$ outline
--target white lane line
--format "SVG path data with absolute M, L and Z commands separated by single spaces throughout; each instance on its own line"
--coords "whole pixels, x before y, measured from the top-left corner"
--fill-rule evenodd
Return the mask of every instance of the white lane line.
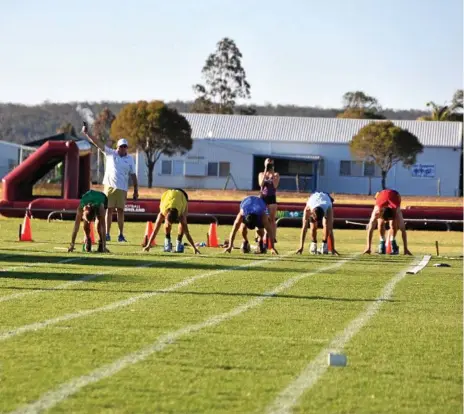
M 375 301 L 368 305 L 366 310 L 360 314 L 353 320 L 349 324 L 343 331 L 339 332 L 326 348 L 325 348 L 305 367 L 298 377 L 281 392 L 270 406 L 266 409 L 266 413 L 273 414 L 284 414 L 291 413 L 293 408 L 297 403 L 301 396 L 309 389 L 315 385 L 328 368 L 327 356 L 329 352 L 340 353 L 346 345 L 371 319 L 378 311 L 384 301 L 390 299 L 396 284 L 400 282 L 406 275 L 407 269 L 403 269 L 392 278 L 383 289 L 380 295 Z
M 101 307 L 78 311 L 53 318 L 43 321 L 25 325 L 5 331 L 0 331 L 0 342 L 1 342 L 28 332 L 37 331 L 58 323 L 72 320 L 83 317 L 89 316 L 100 312 L 111 311 L 134 304 L 139 301 L 174 291 L 189 285 L 199 280 L 234 270 L 239 270 L 245 268 L 260 266 L 264 264 L 291 255 L 289 254 L 275 257 L 270 259 L 264 260 L 263 259 L 237 266 L 231 266 L 226 268 L 197 275 L 183 280 L 167 288 L 130 297 L 126 299 L 117 301 Z
M 70 258 L 62 260 L 55 262 L 46 262 L 34 263 L 26 264 L 14 267 L 0 269 L 0 272 L 5 273 L 3 272 L 8 272 L 13 271 L 19 269 L 34 267 L 42 267 L 57 264 L 61 264 L 73 262 L 83 260 L 81 259 L 85 259 L 81 257 L 77 258 Z M 24 255 L 25 259 L 26 261 L 27 259 L 27 255 Z
M 74 378 L 55 389 L 44 394 L 36 401 L 30 404 L 24 406 L 14 411 L 13 414 L 38 413 L 53 407 L 62 401 L 75 394 L 83 388 L 89 385 L 114 375 L 129 366 L 140 362 L 146 359 L 155 353 L 161 351 L 181 337 L 187 335 L 197 332 L 205 328 L 216 326 L 262 304 L 265 300 L 270 298 L 291 287 L 303 279 L 317 274 L 323 272 L 341 267 L 347 262 L 358 256 L 356 255 L 336 262 L 336 263 L 316 270 L 312 272 L 304 273 L 289 279 L 279 285 L 271 291 L 253 299 L 237 307 L 226 313 L 215 315 L 199 323 L 189 325 L 161 336 L 156 342 L 147 347 L 123 357 L 110 364 L 102 366 L 86 375 Z
M 87 281 L 93 280 L 100 276 L 117 274 L 128 269 L 127 267 L 122 267 L 114 269 L 106 271 L 100 272 L 93 274 L 84 276 L 75 280 L 64 283 L 54 287 L 44 289 L 40 289 L 24 292 L 4 296 L 0 296 L 0 303 L 17 299 L 32 295 L 43 293 L 48 291 L 59 290 L 64 290 L 66 289 Z M 160 262 L 158 261 L 150 261 L 134 267 L 137 268 L 149 267 Z M 72 259 L 67 259 L 61 263 L 68 263 L 72 261 L 76 261 L 81 260 L 86 258 L 76 258 Z M 200 256 L 190 256 L 181 260 L 182 261 L 186 261 Z M 176 260 L 168 260 L 169 263 L 178 261 Z M 137 262 L 134 258 L 134 264 Z

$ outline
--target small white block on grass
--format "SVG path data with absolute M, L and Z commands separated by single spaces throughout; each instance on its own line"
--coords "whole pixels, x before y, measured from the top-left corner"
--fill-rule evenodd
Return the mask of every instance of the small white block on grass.
M 346 366 L 347 364 L 347 359 L 346 355 L 341 354 L 329 353 L 328 356 L 328 365 L 331 366 Z

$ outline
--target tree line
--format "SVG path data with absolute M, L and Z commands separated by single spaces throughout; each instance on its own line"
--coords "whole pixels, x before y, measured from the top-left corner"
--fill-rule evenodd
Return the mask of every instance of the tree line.
M 106 142 L 108 138 L 126 137 L 132 147 L 143 151 L 148 171 L 148 184 L 152 187 L 154 166 L 162 153 L 171 156 L 177 153 L 184 154 L 192 148 L 191 127 L 181 112 L 256 115 L 331 117 L 381 120 L 394 119 L 418 119 L 424 121 L 462 121 L 463 90 L 456 91 L 450 103 L 439 105 L 433 102 L 426 103 L 430 111 L 395 111 L 382 108 L 378 100 L 362 91 L 349 91 L 342 96 L 342 107 L 338 109 L 324 109 L 308 107 L 264 105 L 266 106 L 246 105 L 242 102 L 251 98 L 251 86 L 246 77 L 246 72 L 242 65 L 242 54 L 232 39 L 224 38 L 218 43 L 215 51 L 208 56 L 201 73 L 204 82 L 192 86 L 196 98 L 191 102 L 142 101 L 131 103 L 106 102 L 85 104 L 77 103 L 55 104 L 49 102 L 36 106 L 0 104 L 0 138 L 7 141 L 21 143 L 63 132 L 78 136 L 82 120 L 86 120 L 97 139 Z M 376 163 L 382 171 L 382 186 L 385 187 L 385 178 L 390 168 L 400 161 L 406 166 L 414 164 L 417 156 L 423 149 L 417 138 L 408 132 L 397 127 L 391 122 L 371 123 L 361 129 L 351 142 L 351 150 L 355 156 Z

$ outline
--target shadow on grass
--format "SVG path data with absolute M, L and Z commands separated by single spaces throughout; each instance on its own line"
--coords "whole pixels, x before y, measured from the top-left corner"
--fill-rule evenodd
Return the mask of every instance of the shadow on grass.
M 210 296 L 240 297 L 284 299 L 311 300 L 318 300 L 342 302 L 398 302 L 400 301 L 389 299 L 378 299 L 356 298 L 350 298 L 323 296 L 315 295 L 311 296 L 301 295 L 273 294 L 245 292 L 247 293 L 237 292 L 209 292 L 187 291 L 171 291 L 167 292 L 163 290 L 114 290 L 90 288 L 74 288 L 59 290 L 51 288 L 38 288 L 16 287 L 5 287 L 0 290 L 21 290 L 44 291 L 54 291 L 99 292 L 106 293 L 110 292 L 115 293 L 128 293 L 136 295 L 150 294 L 169 295 L 177 295 Z
M 208 260 L 223 261 L 248 262 L 273 259 L 272 264 L 279 263 L 316 264 L 329 265 L 343 259 L 350 258 L 350 255 L 335 256 L 331 255 L 301 255 L 291 254 L 283 258 L 283 254 L 278 256 L 253 254 L 243 254 L 236 252 L 232 254 L 225 254 L 215 249 L 215 254 L 204 254 L 195 256 L 195 260 L 184 261 L 183 258 L 191 258 L 192 254 L 181 255 L 170 253 L 157 252 L 149 253 L 133 253 L 129 256 L 114 254 L 80 253 L 80 252 L 55 255 L 21 254 L 7 253 L 0 253 L 0 261 L 6 263 L 1 266 L 6 267 L 10 264 L 30 267 L 42 263 L 53 265 L 61 265 L 60 261 L 65 261 L 71 259 L 77 259 L 73 263 L 80 266 L 97 267 L 124 267 L 133 268 L 146 263 L 151 263 L 150 268 L 218 270 L 231 268 L 231 264 L 203 263 Z M 411 260 L 412 256 L 391 256 L 377 255 L 365 256 L 361 255 L 346 264 L 358 264 L 364 266 L 375 266 L 399 263 L 404 264 L 407 260 Z M 292 267 L 286 268 L 273 267 L 268 269 L 258 265 L 262 271 L 283 272 L 291 272 L 296 270 Z M 243 266 L 242 270 L 252 269 L 256 266 L 250 266 L 249 268 Z M 4 276 L 2 270 L 0 266 L 0 277 Z M 177 260 L 163 260 L 168 258 Z

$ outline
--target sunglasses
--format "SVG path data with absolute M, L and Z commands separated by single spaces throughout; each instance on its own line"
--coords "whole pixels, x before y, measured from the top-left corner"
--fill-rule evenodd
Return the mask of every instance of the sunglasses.
M 120 148 L 126 148 L 127 150 L 128 146 L 126 145 L 121 145 Z

